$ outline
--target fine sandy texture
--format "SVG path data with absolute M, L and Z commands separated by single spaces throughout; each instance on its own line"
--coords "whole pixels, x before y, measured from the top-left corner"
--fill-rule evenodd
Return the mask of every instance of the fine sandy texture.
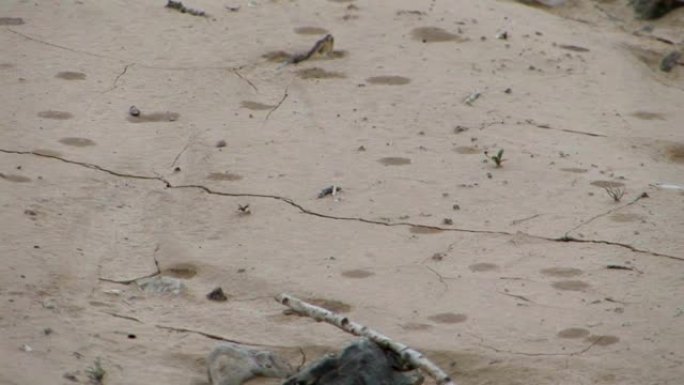
M 295 365 L 341 348 L 352 338 L 331 326 L 285 313 L 272 296 L 284 291 L 335 310 L 426 353 L 460 384 L 681 384 L 684 359 L 684 189 L 684 81 L 684 67 L 676 64 L 670 73 L 659 71 L 660 59 L 682 45 L 684 8 L 653 22 L 636 21 L 624 1 L 571 0 L 556 9 L 495 0 L 293 1 L 186 1 L 185 6 L 206 11 L 206 18 L 165 8 L 164 1 L 3 1 L 0 6 L 0 259 L 0 384 L 89 383 L 87 371 L 99 357 L 107 384 L 206 384 L 206 356 L 219 337 L 279 351 Z M 183 280 L 184 288 L 179 295 L 144 292 L 133 280 L 158 274 Z M 335 37 L 335 51 L 327 57 L 282 66 L 289 55 L 305 52 L 327 32 Z M 205 295 L 220 285 L 228 298 L 225 302 L 210 302 Z M 621 202 L 614 202 L 603 188 L 625 189 Z M 332 185 L 342 186 L 337 194 L 318 198 L 319 191 Z M 485 159 L 504 148 L 502 168 Z M 142 112 L 137 118 L 128 114 L 132 104 Z

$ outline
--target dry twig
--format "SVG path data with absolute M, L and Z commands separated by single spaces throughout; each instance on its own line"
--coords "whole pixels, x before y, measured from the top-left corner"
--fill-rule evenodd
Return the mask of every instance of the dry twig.
M 279 295 L 275 298 L 278 302 L 290 308 L 298 313 L 306 315 L 318 321 L 324 321 L 354 335 L 368 338 L 383 348 L 388 349 L 399 355 L 405 361 L 416 367 L 421 369 L 436 380 L 438 385 L 456 385 L 446 373 L 421 353 L 401 343 L 392 340 L 388 337 L 381 334 L 367 327 L 349 320 L 348 318 L 329 311 L 323 308 L 316 306 L 310 304 L 290 295 L 284 293 Z

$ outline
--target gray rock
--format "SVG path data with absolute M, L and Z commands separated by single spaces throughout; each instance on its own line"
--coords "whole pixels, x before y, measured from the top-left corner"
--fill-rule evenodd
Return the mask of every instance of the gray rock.
M 181 280 L 176 278 L 163 276 L 157 276 L 153 277 L 145 278 L 136 281 L 136 284 L 144 291 L 150 293 L 163 294 L 168 293 L 177 295 L 185 290 L 185 286 Z

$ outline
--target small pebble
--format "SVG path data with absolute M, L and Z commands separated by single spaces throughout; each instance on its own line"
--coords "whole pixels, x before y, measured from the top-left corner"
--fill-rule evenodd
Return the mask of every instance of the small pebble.
M 216 288 L 206 295 L 207 299 L 218 302 L 224 302 L 228 299 L 221 287 Z
M 136 106 L 132 105 L 129 109 L 129 115 L 133 116 L 134 117 L 139 117 L 141 113 L 139 109 Z

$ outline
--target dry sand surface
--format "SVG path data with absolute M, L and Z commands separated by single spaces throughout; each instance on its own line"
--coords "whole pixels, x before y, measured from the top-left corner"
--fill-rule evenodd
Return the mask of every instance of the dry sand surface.
M 87 384 L 87 370 L 99 356 L 107 384 L 207 384 L 205 356 L 221 337 L 281 352 L 293 363 L 339 349 L 353 338 L 330 325 L 287 314 L 272 297 L 283 291 L 322 304 L 420 350 L 450 373 L 457 384 L 681 384 L 684 373 L 684 191 L 671 185 L 684 185 L 684 66 L 660 72 L 659 59 L 682 43 L 684 8 L 654 22 L 635 21 L 625 1 L 575 0 L 553 10 L 504 0 L 290 1 L 188 0 L 185 5 L 208 12 L 205 18 L 166 9 L 163 1 L 1 1 L 0 6 L 0 117 L 0 384 Z M 333 55 L 282 67 L 272 54 L 304 52 L 328 31 L 336 37 Z M 133 280 L 158 273 L 181 279 L 186 287 L 180 295 L 145 293 Z M 220 285 L 229 297 L 227 302 L 210 302 L 204 295 Z M 482 154 L 505 149 L 503 167 L 498 168 Z M 603 189 L 607 185 L 626 190 L 621 202 L 614 202 Z M 339 194 L 318 199 L 320 190 L 333 184 L 343 187 Z M 477 90 L 482 95 L 469 106 L 463 100 Z M 143 111 L 139 118 L 128 116 L 131 104 Z M 278 384 L 279 380 L 257 379 L 251 383 Z M 251 215 L 236 209 L 248 203 Z M 506 30 L 507 41 L 494 37 Z

